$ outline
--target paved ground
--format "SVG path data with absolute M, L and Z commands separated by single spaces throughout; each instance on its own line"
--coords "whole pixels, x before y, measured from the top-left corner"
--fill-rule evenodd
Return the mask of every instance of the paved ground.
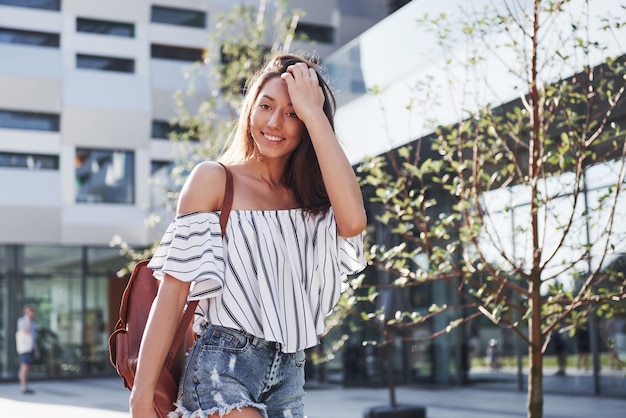
M 119 378 L 96 378 L 56 381 L 41 381 L 32 383 L 35 395 L 23 395 L 16 383 L 0 383 L 0 409 L 2 417 L 91 418 L 127 418 L 128 391 L 124 389 Z M 403 387 L 396 390 L 399 403 L 426 406 L 428 418 L 526 418 L 525 407 L 526 397 L 524 393 L 507 390 L 493 390 L 471 388 L 433 389 Z M 389 404 L 388 390 L 384 389 L 344 388 L 340 386 L 310 386 L 307 391 L 305 412 L 309 418 L 362 418 L 368 408 Z M 587 396 L 545 395 L 544 418 L 624 418 L 626 414 L 626 399 Z

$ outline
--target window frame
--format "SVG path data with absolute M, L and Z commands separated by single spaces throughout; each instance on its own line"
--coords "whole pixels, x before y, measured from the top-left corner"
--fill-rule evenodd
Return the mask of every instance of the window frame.
M 305 37 L 305 41 L 311 41 L 323 44 L 332 44 L 335 42 L 336 28 L 329 25 L 318 24 L 303 22 L 299 22 L 295 30 L 295 34 L 300 37 Z
M 82 17 L 76 16 L 76 33 L 84 33 L 98 35 L 123 37 L 126 38 L 135 38 L 135 24 L 131 23 L 98 19 Z M 128 34 L 120 33 L 116 33 L 116 30 L 128 31 Z M 95 26 L 95 30 L 93 30 Z
M 89 54 L 77 53 L 76 56 L 76 68 L 86 70 L 103 71 L 130 74 L 135 74 L 135 60 L 131 58 L 126 58 L 105 56 Z M 105 66 L 92 65 L 99 62 L 105 64 Z M 83 64 L 91 62 L 91 65 L 85 65 Z M 128 65 L 128 69 L 124 67 Z
M 153 119 L 151 129 L 151 138 L 157 140 L 172 140 L 172 133 L 175 137 L 178 134 L 188 133 L 189 129 L 184 127 L 177 124 L 173 124 L 165 120 Z M 198 142 L 200 138 L 194 138 L 190 137 L 188 141 Z
M 44 10 L 59 11 L 61 10 L 61 0 L 0 0 L 0 5 L 29 8 L 42 9 Z
M 151 59 L 160 59 L 185 62 L 203 62 L 205 50 L 201 48 L 195 48 L 175 46 L 160 44 L 151 44 Z
M 25 45 L 39 47 L 43 47 L 60 48 L 60 34 L 49 32 L 27 30 L 3 27 L 0 27 L 0 43 L 3 43 L 19 45 Z M 2 35 L 5 34 L 9 36 L 8 41 L 4 41 Z M 39 40 L 39 42 L 33 42 L 33 40 Z
M 153 23 L 165 24 L 193 28 L 205 29 L 207 26 L 207 19 L 208 15 L 206 11 L 200 10 L 156 5 L 152 5 L 151 8 L 150 21 Z M 174 19 L 170 17 L 178 15 L 179 19 Z M 187 18 L 183 17 L 188 14 Z
M 7 109 L 0 109 L 0 129 L 17 129 L 32 130 L 48 132 L 60 132 L 60 115 L 55 113 L 35 112 Z
M 76 186 L 74 200 L 75 204 L 103 204 L 126 205 L 134 205 L 136 200 L 136 151 L 131 149 L 110 148 L 112 149 L 82 146 L 75 147 L 75 163 L 74 178 Z M 128 170 L 130 173 L 125 170 L 120 177 L 122 190 L 121 199 L 106 199 L 106 192 L 111 191 L 113 196 L 115 196 L 114 186 L 111 186 L 110 179 L 107 179 L 107 183 L 104 187 L 96 182 L 90 185 L 91 180 L 95 179 L 97 182 L 97 176 L 103 169 L 106 170 L 114 164 L 115 153 L 123 153 L 125 158 L 124 165 L 129 164 Z M 100 189 L 101 193 L 90 193 L 94 189 Z M 98 171 L 94 171 L 94 165 L 98 167 Z
M 19 153 L 11 152 L 6 152 L 0 151 L 0 168 L 10 168 L 34 170 L 52 170 L 59 171 L 59 156 L 50 154 Z M 4 163 L 9 159 L 13 160 L 13 163 Z M 18 162 L 14 160 L 18 158 Z

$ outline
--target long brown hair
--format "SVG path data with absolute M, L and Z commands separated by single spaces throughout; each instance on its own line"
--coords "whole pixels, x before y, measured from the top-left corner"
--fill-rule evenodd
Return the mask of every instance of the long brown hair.
M 229 147 L 219 160 L 226 164 L 238 163 L 252 158 L 254 153 L 254 142 L 250 133 L 250 117 L 253 105 L 257 98 L 259 93 L 267 81 L 280 75 L 285 72 L 289 66 L 298 63 L 305 63 L 308 67 L 316 70 L 317 76 L 325 98 L 323 106 L 323 110 L 334 132 L 334 115 L 336 103 L 330 88 L 321 75 L 318 65 L 311 61 L 295 55 L 286 54 L 277 56 L 264 64 L 246 83 L 245 94 L 241 107 L 239 119 Z M 294 151 L 289 160 L 283 176 L 283 182 L 293 192 L 299 206 L 311 214 L 325 213 L 330 207 L 330 203 L 323 180 L 318 161 L 308 132 L 305 126 L 303 139 L 300 144 Z

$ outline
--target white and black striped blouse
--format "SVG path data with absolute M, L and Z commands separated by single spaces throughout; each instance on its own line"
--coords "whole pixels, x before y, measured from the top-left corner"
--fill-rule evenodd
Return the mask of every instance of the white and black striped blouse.
M 196 314 L 196 328 L 204 322 L 239 329 L 269 341 L 281 343 L 283 352 L 291 353 L 317 345 L 319 335 L 325 331 L 324 319 L 333 308 L 346 284 L 347 276 L 365 268 L 362 234 L 348 239 L 339 237 L 332 209 L 325 215 L 312 216 L 299 209 L 283 210 L 235 210 L 231 211 L 223 240 L 219 222 L 219 212 L 196 212 L 177 216 L 169 226 L 149 265 L 159 280 L 166 273 L 180 280 L 192 282 L 188 300 L 200 300 Z

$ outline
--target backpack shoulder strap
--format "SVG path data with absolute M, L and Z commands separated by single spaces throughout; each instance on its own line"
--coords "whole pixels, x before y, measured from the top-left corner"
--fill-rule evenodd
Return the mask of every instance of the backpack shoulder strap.
M 224 236 L 227 224 L 230 211 L 232 206 L 233 198 L 233 178 L 231 170 L 228 167 L 221 163 L 218 163 L 225 169 L 226 175 L 226 180 L 225 191 L 220 216 L 220 225 L 222 233 L 222 237 Z
M 197 300 L 189 302 L 189 303 L 181 319 L 166 361 L 166 365 L 168 365 L 168 361 L 178 350 L 184 338 L 187 329 L 192 320 L 193 315 L 198 304 Z M 224 197 L 220 217 L 220 225 L 222 236 L 223 237 L 225 232 L 233 200 L 233 179 L 231 170 L 226 166 L 221 163 L 218 163 L 225 169 L 226 175 L 226 181 Z

